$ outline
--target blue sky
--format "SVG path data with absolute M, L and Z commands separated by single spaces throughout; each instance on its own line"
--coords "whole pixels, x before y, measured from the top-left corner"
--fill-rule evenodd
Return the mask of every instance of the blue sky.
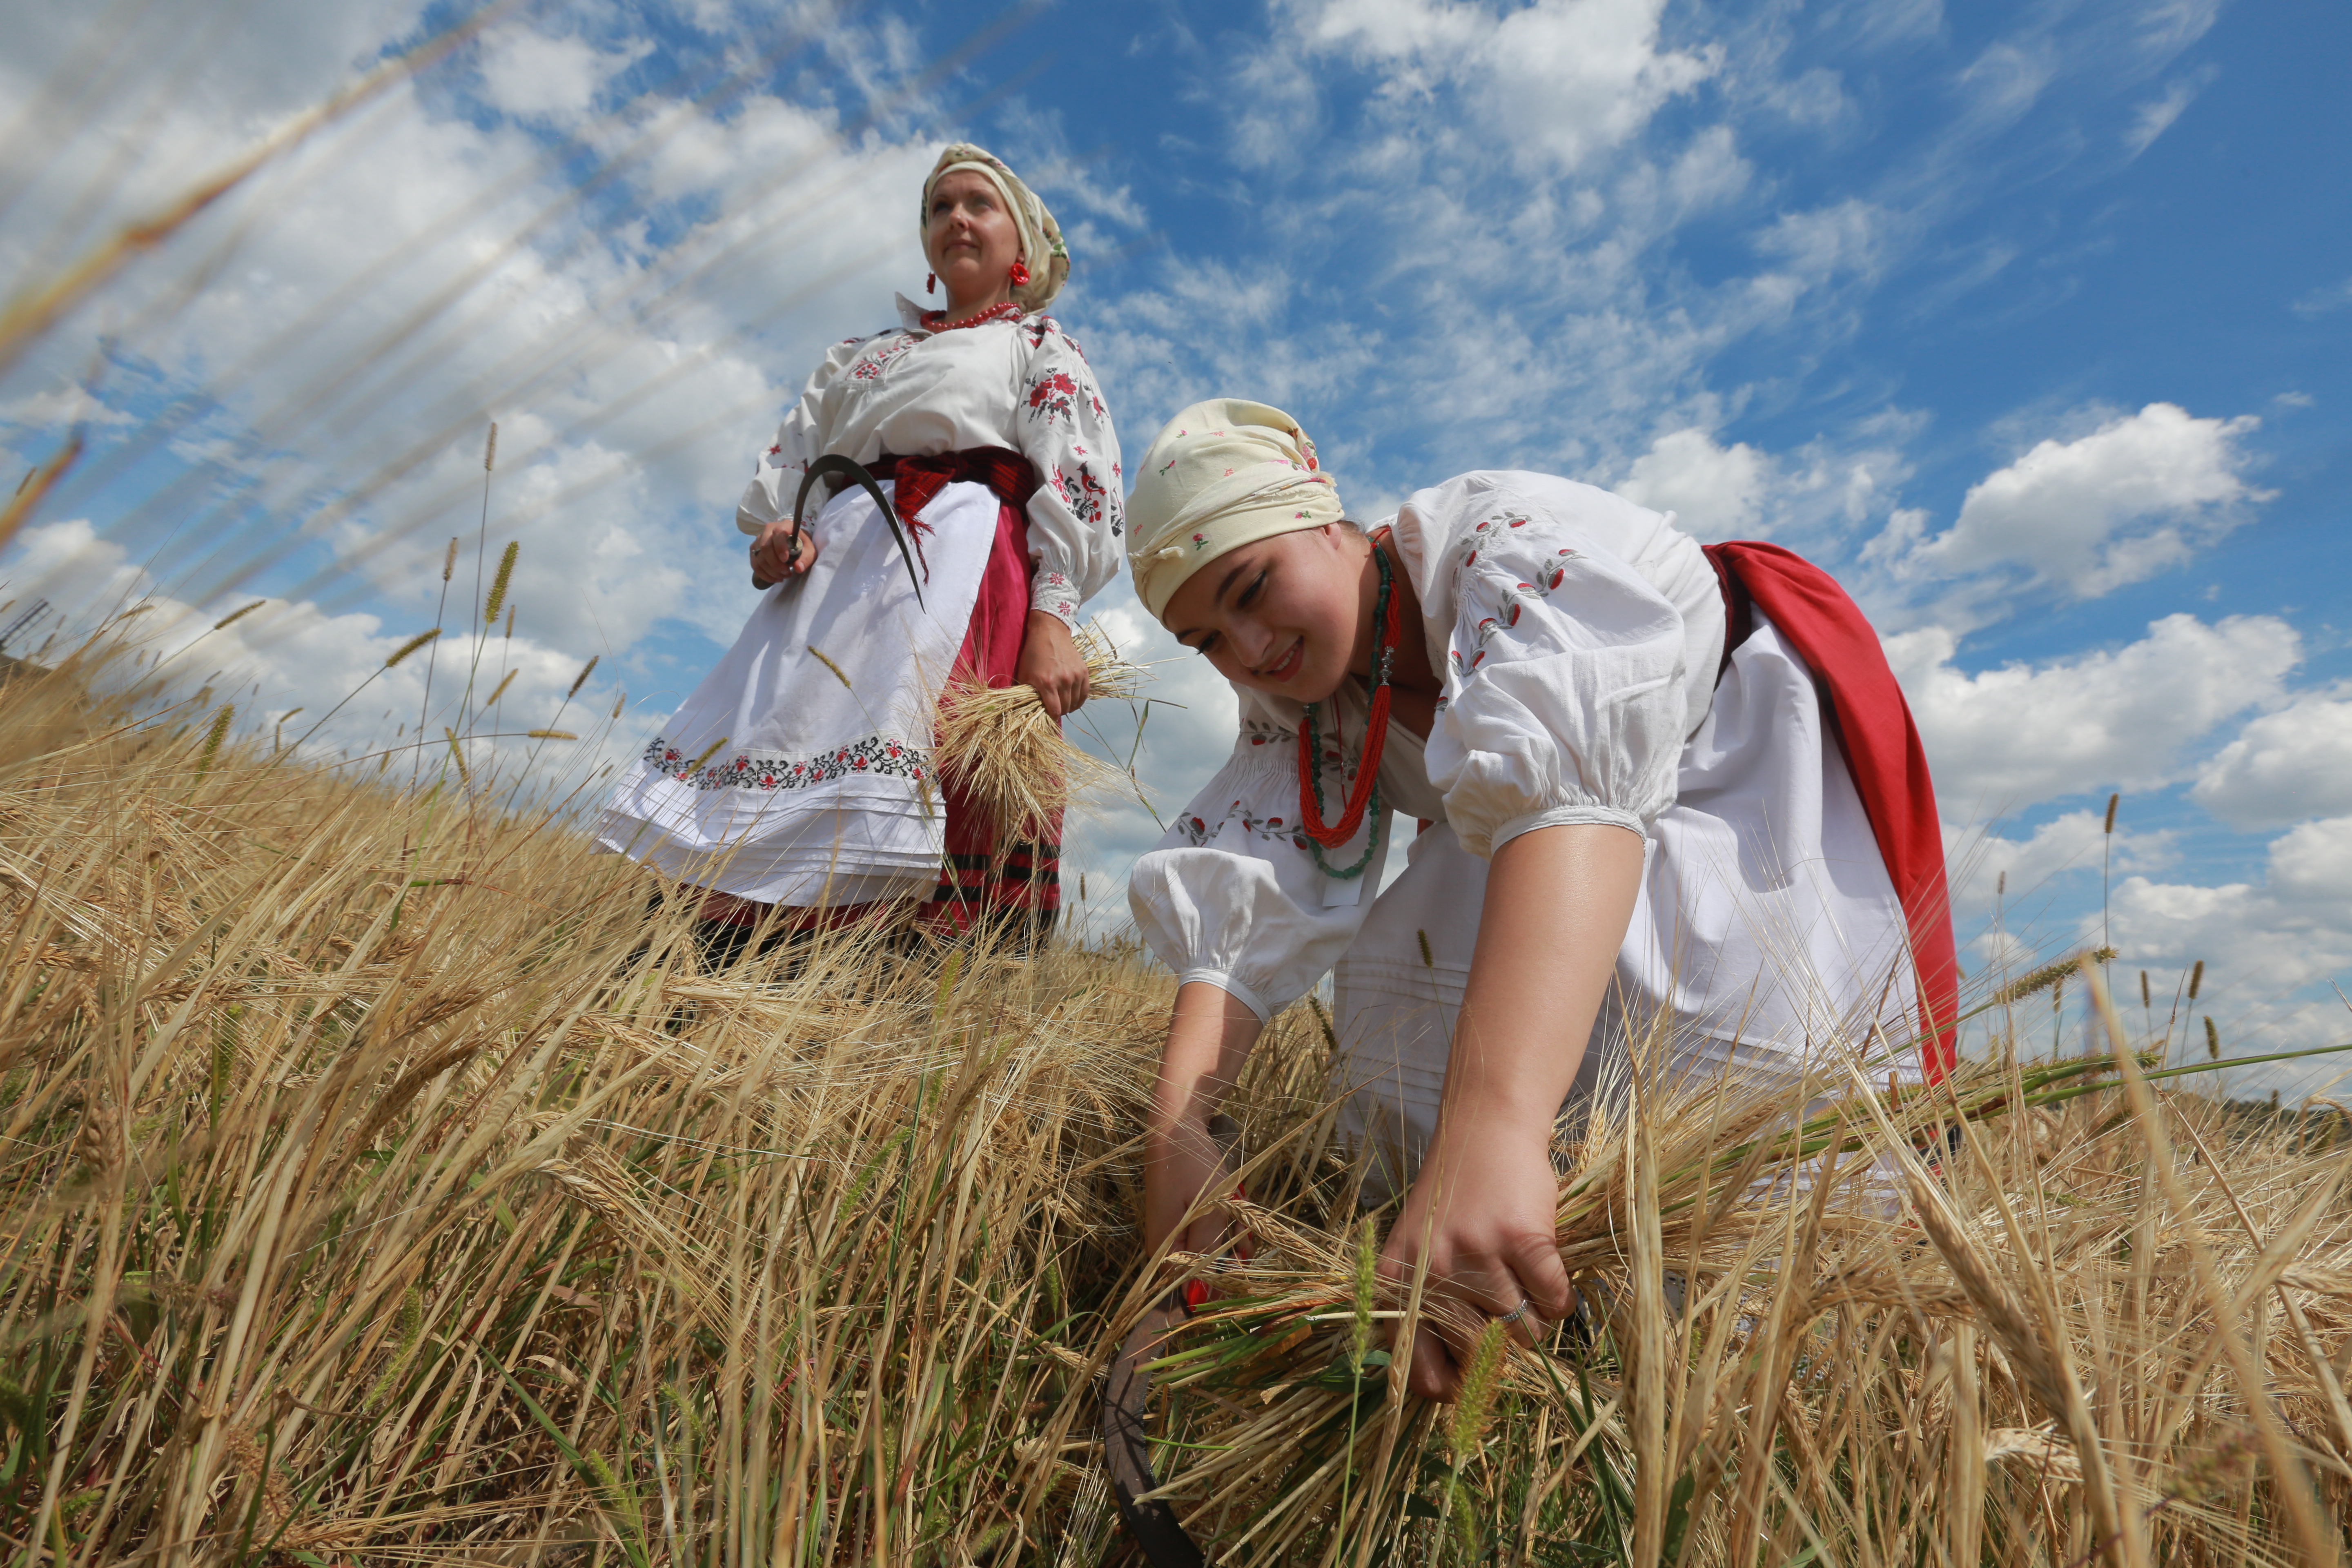
M 433 616 L 446 541 L 467 542 L 456 591 L 469 595 L 486 420 L 502 425 L 488 541 L 522 540 L 517 631 L 484 651 L 519 672 L 508 702 L 539 724 L 592 654 L 601 662 L 573 711 L 625 713 L 563 763 L 576 777 L 626 753 L 715 658 L 751 604 L 729 511 L 751 457 L 824 342 L 888 322 L 891 290 L 919 288 L 912 192 L 941 140 L 978 139 L 1029 174 L 1069 232 L 1077 265 L 1057 314 L 1088 349 L 1130 452 L 1194 397 L 1247 394 L 1285 405 L 1315 434 L 1360 516 L 1466 468 L 1530 466 L 1624 489 L 1708 538 L 1769 536 L 1835 569 L 1877 620 L 1928 739 L 1960 879 L 1964 963 L 2012 965 L 2101 929 L 2100 851 L 2114 850 L 2106 930 L 2161 993 L 2202 957 L 2209 1009 L 2234 1052 L 2352 1037 L 2333 983 L 2352 973 L 2352 664 L 2345 636 L 2352 468 L 2352 139 L 2337 132 L 2352 13 L 2322 0 L 1698 5 L 1677 0 L 1300 0 L 1294 4 L 783 7 L 682 1 L 514 8 L 475 42 L 312 142 L 111 284 L 0 381 L 0 447 L 30 464 L 84 420 L 92 451 L 0 563 L 12 595 L 46 595 L 73 615 L 147 595 L 142 635 L 190 680 L 242 681 L 248 719 L 321 712 Z M 163 7 L 152 40 L 112 38 L 68 8 L 10 0 L 0 109 L 0 264 L 36 276 L 373 62 L 458 16 L 402 1 Z M 1231 700 L 1197 667 L 1166 665 L 1141 760 L 1164 813 L 1206 776 L 1230 739 Z M 1099 920 L 1152 822 L 1128 807 L 1072 833 Z M 358 748 L 425 710 L 404 665 L 318 742 Z M 1096 606 L 1139 657 L 1172 658 L 1119 584 Z M 206 637 L 211 619 L 258 596 L 268 610 Z M 2097 820 L 2112 790 L 2125 795 L 2112 846 Z

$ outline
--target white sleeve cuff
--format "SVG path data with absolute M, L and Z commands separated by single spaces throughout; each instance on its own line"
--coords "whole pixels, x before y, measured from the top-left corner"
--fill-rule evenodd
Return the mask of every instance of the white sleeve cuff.
M 1271 1021 L 1272 1013 L 1251 990 L 1224 971 L 1212 968 L 1192 968 L 1179 974 L 1179 985 L 1198 982 L 1213 984 L 1244 1003 L 1257 1016 L 1262 1025 Z
M 1640 816 L 1629 811 L 1587 804 L 1556 806 L 1529 813 L 1506 822 L 1494 832 L 1486 857 L 1490 859 L 1511 839 L 1534 830 L 1556 826 L 1581 825 L 1605 825 L 1620 826 L 1643 838 L 1647 837 Z
M 1075 634 L 1078 627 L 1077 616 L 1081 603 L 1081 596 L 1066 574 L 1057 571 L 1039 571 L 1034 578 L 1031 608 L 1052 615 L 1062 621 Z

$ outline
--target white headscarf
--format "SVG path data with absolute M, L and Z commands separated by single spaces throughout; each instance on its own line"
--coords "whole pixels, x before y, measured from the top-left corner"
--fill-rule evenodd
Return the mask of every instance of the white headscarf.
M 1189 406 L 1164 426 L 1150 447 L 1127 509 L 1130 566 L 1139 597 L 1157 618 L 1181 584 L 1206 563 L 1244 544 L 1343 520 L 1345 514 L 1333 479 L 1319 468 L 1313 443 L 1295 420 L 1278 408 L 1241 399 L 1214 399 Z
M 919 241 L 935 269 L 939 263 L 929 252 L 930 204 L 934 187 L 941 177 L 959 169 L 978 173 L 994 184 L 1016 226 L 1022 243 L 1022 258 L 1032 275 L 1029 283 L 1013 289 L 1011 299 L 1027 311 L 1042 311 L 1061 290 L 1070 271 L 1070 257 L 1055 220 L 1034 193 L 999 159 L 974 144 L 955 142 L 944 150 L 923 186 L 919 216 Z

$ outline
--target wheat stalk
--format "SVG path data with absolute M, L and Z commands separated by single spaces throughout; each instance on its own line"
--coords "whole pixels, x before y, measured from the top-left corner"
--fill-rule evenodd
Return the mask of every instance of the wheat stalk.
M 1073 743 L 1047 715 L 1035 690 L 1024 683 L 999 688 L 980 685 L 961 668 L 942 694 L 936 719 L 934 761 L 939 772 L 968 792 L 999 826 L 1001 838 L 1035 837 L 1070 806 L 1135 790 L 1130 775 Z M 1089 700 L 1126 700 L 1138 696 L 1148 676 L 1141 667 L 1125 661 L 1097 623 L 1088 623 L 1073 641 L 1088 671 Z

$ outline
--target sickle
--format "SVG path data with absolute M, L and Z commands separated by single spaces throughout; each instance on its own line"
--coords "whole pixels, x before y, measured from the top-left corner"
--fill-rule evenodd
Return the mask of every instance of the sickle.
M 1137 1500 L 1156 1489 L 1145 1425 L 1152 1388 L 1146 1363 L 1156 1356 L 1161 1342 L 1182 1313 L 1173 1291 L 1139 1321 L 1111 1363 L 1102 1399 L 1102 1432 L 1108 1469 L 1119 1512 L 1129 1532 L 1153 1568 L 1206 1568 L 1208 1559 L 1184 1530 L 1166 1500 Z
M 1102 1433 L 1108 1470 L 1118 1510 L 1129 1532 L 1153 1568 L 1207 1568 L 1208 1559 L 1184 1530 L 1166 1500 L 1137 1500 L 1156 1489 L 1145 1425 L 1152 1388 L 1146 1363 L 1157 1355 L 1161 1342 L 1182 1315 L 1175 1290 L 1144 1313 L 1110 1365 L 1102 1398 Z
M 885 496 L 874 476 L 862 465 L 842 454 L 827 453 L 812 461 L 805 473 L 793 506 L 790 559 L 797 554 L 808 496 L 816 480 L 828 474 L 839 474 L 859 485 L 870 496 L 896 541 L 909 574 L 919 607 L 924 607 L 922 590 L 908 542 L 889 500 Z
M 1153 1568 L 1207 1568 L 1209 1559 L 1183 1529 L 1167 1500 L 1137 1501 L 1159 1486 L 1152 1472 L 1146 1421 L 1152 1389 L 1147 1363 L 1155 1358 L 1163 1341 L 1186 1316 L 1181 1285 L 1170 1290 L 1142 1316 L 1121 1346 L 1109 1369 L 1102 1394 L 1102 1438 L 1115 1500 L 1129 1532 Z M 1230 1116 L 1221 1111 L 1209 1117 L 1210 1136 L 1228 1161 L 1238 1161 L 1242 1129 Z

